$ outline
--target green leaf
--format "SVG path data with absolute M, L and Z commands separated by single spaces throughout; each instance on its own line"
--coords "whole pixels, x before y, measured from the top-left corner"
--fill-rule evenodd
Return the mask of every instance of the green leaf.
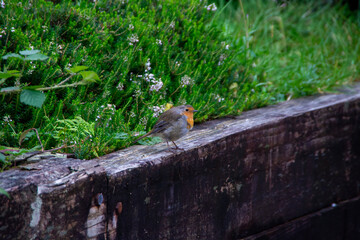
M 29 56 L 27 55 L 32 55 L 36 54 L 40 52 L 40 50 L 26 50 L 18 52 L 22 55 Z
M 66 69 L 67 71 L 71 73 L 75 73 L 88 69 L 88 67 L 86 66 L 77 66 L 70 68 Z
M 12 57 L 14 58 L 18 58 L 24 60 L 24 58 L 18 54 L 14 53 L 10 53 L 5 55 L 1 58 L 4 59 L 5 59 L 5 60 Z
M 8 70 L 7 73 L 15 74 L 19 73 L 17 74 L 20 74 L 20 71 L 16 70 Z
M 143 145 L 154 145 L 163 141 L 162 140 L 160 137 L 147 137 L 149 138 L 145 138 L 138 141 L 138 143 L 142 144 Z
M 6 88 L 2 88 L 1 87 L 0 92 L 10 92 L 15 90 L 19 90 L 21 88 L 17 87 L 4 87 Z
M 0 161 L 4 162 L 5 160 L 5 155 L 1 153 L 0 154 Z
M 25 90 L 23 90 L 20 95 L 20 101 L 25 104 L 36 107 L 41 108 L 41 107 L 44 102 L 46 97 L 44 93 L 39 91 L 27 89 Z
M 32 55 L 26 56 L 24 60 L 27 61 L 32 61 L 41 60 L 45 60 L 49 58 L 48 56 L 41 54 L 34 54 Z
M 29 129 L 28 129 L 22 132 L 19 139 L 19 146 L 21 146 L 21 144 L 26 137 L 29 137 L 29 133 L 32 129 L 33 130 L 35 129 L 31 128 Z
M 116 133 L 114 139 L 120 139 L 124 140 L 129 138 L 129 134 L 122 132 L 118 133 Z
M 0 72 L 0 79 L 6 79 L 12 77 L 20 77 L 20 72 L 16 70 L 12 70 L 10 71 L 4 72 Z
M 15 75 L 8 73 L 0 73 L 0 79 L 5 79 L 15 76 Z
M 84 81 L 85 80 L 87 82 L 95 82 L 100 81 L 100 79 L 97 74 L 93 71 L 83 71 L 79 73 L 82 75 Z
M 2 194 L 8 197 L 9 198 L 10 198 L 10 194 L 9 196 L 8 191 L 7 193 L 4 189 L 0 188 L 0 194 Z

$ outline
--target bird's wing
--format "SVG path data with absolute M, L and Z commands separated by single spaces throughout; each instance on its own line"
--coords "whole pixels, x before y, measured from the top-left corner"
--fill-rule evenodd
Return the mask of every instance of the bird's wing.
M 178 121 L 182 116 L 181 114 L 174 114 L 174 112 L 170 109 L 162 114 L 156 123 L 153 128 L 152 133 L 159 133 L 164 131 L 174 123 Z

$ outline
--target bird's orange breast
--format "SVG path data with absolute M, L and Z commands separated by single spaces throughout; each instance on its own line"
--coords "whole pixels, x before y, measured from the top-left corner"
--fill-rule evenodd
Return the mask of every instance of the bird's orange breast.
M 191 112 L 184 112 L 184 114 L 187 118 L 187 127 L 188 129 L 192 129 L 194 124 L 193 115 L 193 113 Z

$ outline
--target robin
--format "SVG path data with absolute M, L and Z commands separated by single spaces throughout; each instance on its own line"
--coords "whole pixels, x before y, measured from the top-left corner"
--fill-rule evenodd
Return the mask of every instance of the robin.
M 182 106 L 173 107 L 161 114 L 158 120 L 151 131 L 142 136 L 133 142 L 134 143 L 150 135 L 160 137 L 167 142 L 167 145 L 170 151 L 171 149 L 168 142 L 172 141 L 175 146 L 175 150 L 183 150 L 176 145 L 174 141 L 175 141 L 187 134 L 193 127 L 194 123 L 193 116 L 194 112 L 198 112 L 190 105 L 180 105 Z

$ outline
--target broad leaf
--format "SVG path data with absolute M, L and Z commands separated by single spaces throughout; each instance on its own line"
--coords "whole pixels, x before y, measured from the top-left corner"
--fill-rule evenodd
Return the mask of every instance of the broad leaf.
M 79 73 L 82 75 L 83 79 L 84 80 L 88 82 L 95 82 L 100 81 L 100 79 L 97 74 L 98 73 L 96 73 L 93 71 L 83 71 Z
M 36 107 L 41 108 L 41 107 L 44 102 L 46 97 L 44 93 L 39 91 L 27 89 L 25 90 L 23 90 L 20 95 L 20 101 L 25 104 Z
M 40 52 L 40 50 L 26 50 L 18 52 L 22 55 L 27 55 L 25 56 L 32 55 L 36 54 Z
M 21 88 L 17 87 L 4 87 L 6 88 L 2 88 L 1 87 L 0 92 L 10 92 L 15 90 L 19 90 Z
M 24 58 L 18 54 L 14 53 L 10 53 L 5 55 L 1 58 L 4 59 L 5 59 L 5 60 L 12 57 L 14 58 L 18 58 L 23 60 Z
M 87 69 L 89 68 L 86 66 L 76 66 L 71 68 L 65 69 L 68 71 L 72 73 L 76 73 Z
M 24 60 L 27 61 L 32 61 L 41 60 L 45 60 L 49 58 L 48 56 L 41 54 L 34 54 L 32 55 L 26 56 Z
M 116 133 L 114 139 L 120 139 L 124 140 L 129 138 L 129 134 L 122 132 L 118 133 Z
M 137 142 L 143 145 L 154 145 L 163 141 L 162 140 L 160 137 L 151 137 L 143 139 L 142 139 Z
M 5 160 L 5 155 L 1 153 L 0 154 L 0 161 L 4 162 Z

